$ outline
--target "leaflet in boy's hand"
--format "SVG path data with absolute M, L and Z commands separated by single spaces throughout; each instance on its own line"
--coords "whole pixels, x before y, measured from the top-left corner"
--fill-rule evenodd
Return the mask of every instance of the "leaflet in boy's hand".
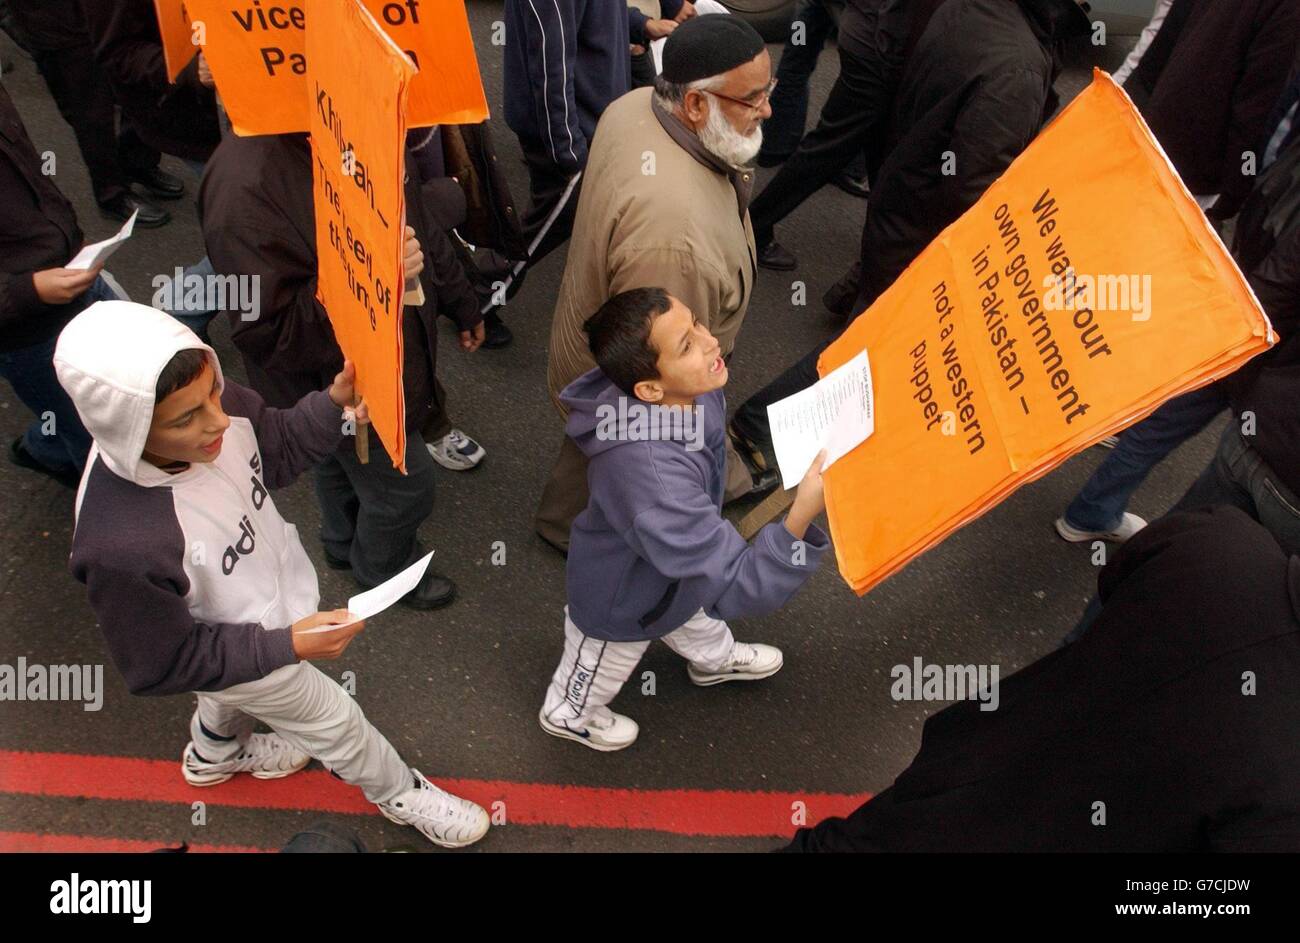
M 131 236 L 135 220 L 138 214 L 138 208 L 114 236 L 99 242 L 84 246 L 65 267 L 74 270 L 88 270 L 105 261 Z
M 776 457 L 786 491 L 798 485 L 819 451 L 827 449 L 827 457 L 823 470 L 848 453 L 874 432 L 874 400 L 868 354 L 864 350 L 811 386 L 768 407 L 768 415 Z
M 306 630 L 298 634 L 311 634 L 332 631 L 372 617 L 387 609 L 416 587 L 423 577 L 433 555 L 433 551 L 380 585 L 350 598 L 346 609 L 355 617 L 348 622 L 328 625 Z

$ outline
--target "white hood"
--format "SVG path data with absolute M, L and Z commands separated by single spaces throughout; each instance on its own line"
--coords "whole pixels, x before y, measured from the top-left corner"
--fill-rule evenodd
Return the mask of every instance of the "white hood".
M 152 420 L 158 375 L 177 352 L 188 349 L 204 350 L 221 386 L 225 386 L 216 352 L 183 324 L 157 309 L 136 303 L 115 300 L 97 302 L 71 320 L 59 336 L 54 357 L 56 373 L 109 468 L 119 476 L 145 486 L 169 481 L 169 476 L 141 458 Z

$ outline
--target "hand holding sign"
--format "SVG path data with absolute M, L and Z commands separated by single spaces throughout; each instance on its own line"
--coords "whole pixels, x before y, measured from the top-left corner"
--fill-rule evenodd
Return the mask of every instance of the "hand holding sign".
M 786 520 L 786 525 L 792 536 L 802 541 L 808 527 L 825 509 L 823 473 L 827 464 L 827 450 L 822 448 L 813 459 L 798 486 L 794 500 Z
M 403 117 L 407 86 L 414 72 L 410 62 L 355 0 L 316 0 L 306 39 L 312 100 L 310 143 L 313 155 L 315 221 L 318 268 L 317 290 L 344 355 L 355 364 L 356 390 L 364 396 L 377 436 L 398 468 L 404 470 L 406 444 L 402 332 L 404 285 L 423 265 L 423 251 L 413 230 L 405 225 L 404 163 L 406 126 Z M 360 433 L 356 440 L 360 458 L 369 439 Z M 356 60 L 368 63 L 365 70 L 354 69 Z

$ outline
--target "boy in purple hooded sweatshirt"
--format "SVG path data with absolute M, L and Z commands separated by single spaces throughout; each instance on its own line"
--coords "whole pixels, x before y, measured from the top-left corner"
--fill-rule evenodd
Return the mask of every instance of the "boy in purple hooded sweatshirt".
M 567 598 L 564 652 L 550 684 L 538 721 L 546 732 L 606 752 L 630 747 L 640 731 L 636 722 L 608 708 L 652 640 L 659 638 L 688 660 L 690 681 L 700 686 L 770 677 L 782 667 L 782 652 L 771 646 L 736 642 L 724 619 L 763 614 L 782 607 L 812 574 L 830 543 L 812 520 L 825 510 L 821 471 L 825 454 L 819 455 L 800 485 L 786 521 L 769 523 L 749 545 L 721 514 L 724 483 L 726 410 L 722 389 L 729 375 L 717 342 L 688 308 L 659 288 L 636 288 L 611 297 L 583 326 L 598 366 L 573 382 L 560 395 L 569 412 L 566 432 L 589 458 L 590 502 L 572 525 L 566 577 Z

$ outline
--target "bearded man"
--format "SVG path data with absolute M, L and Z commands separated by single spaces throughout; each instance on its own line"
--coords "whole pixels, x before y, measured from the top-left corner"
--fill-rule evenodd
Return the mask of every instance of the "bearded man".
M 692 18 L 676 28 L 663 47 L 663 70 L 653 88 L 636 89 L 609 104 L 594 133 L 550 337 L 548 387 L 562 413 L 558 392 L 594 366 L 581 324 L 610 297 L 635 287 L 659 286 L 693 312 L 720 343 L 724 358 L 730 355 L 745 315 L 756 276 L 756 254 L 748 207 L 754 174 L 749 166 L 762 144 L 761 122 L 772 114 L 768 102 L 773 85 L 770 57 L 758 32 L 736 16 L 717 15 Z M 537 533 L 554 546 L 567 552 L 569 525 L 587 503 L 586 458 L 566 435 L 536 516 Z M 775 485 L 777 476 L 769 473 L 756 483 L 750 468 L 728 445 L 726 500 Z

